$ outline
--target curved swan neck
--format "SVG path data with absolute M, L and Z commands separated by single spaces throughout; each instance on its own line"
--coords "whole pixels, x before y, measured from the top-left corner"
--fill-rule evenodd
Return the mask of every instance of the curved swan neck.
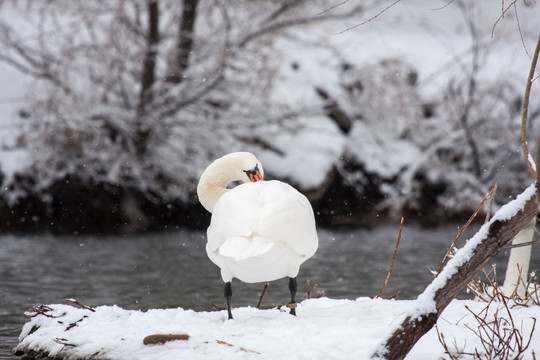
M 216 160 L 208 166 L 201 176 L 197 189 L 199 200 L 205 209 L 212 213 L 215 206 L 220 197 L 227 192 L 231 190 L 226 188 L 228 184 L 234 181 L 250 182 L 244 171 L 255 167 L 259 162 L 253 154 L 245 152 L 239 152 L 226 155 Z
M 201 176 L 197 190 L 199 200 L 205 209 L 212 213 L 216 203 L 222 195 L 229 191 L 226 187 L 230 182 L 235 180 L 228 180 L 222 177 L 216 177 L 213 171 L 209 171 L 209 167 Z

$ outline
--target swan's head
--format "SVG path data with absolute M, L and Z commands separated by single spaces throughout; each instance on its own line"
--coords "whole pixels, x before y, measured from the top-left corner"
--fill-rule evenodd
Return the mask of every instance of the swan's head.
M 208 166 L 201 176 L 197 190 L 199 200 L 204 207 L 211 213 L 220 196 L 228 191 L 227 185 L 235 181 L 250 182 L 254 182 L 263 180 L 264 172 L 263 168 L 259 160 L 252 154 L 248 152 L 235 152 L 224 156 L 216 160 Z
M 237 152 L 226 155 L 220 159 L 231 157 L 230 158 L 232 161 L 230 170 L 236 169 L 236 173 L 235 178 L 230 181 L 240 180 L 244 182 L 255 182 L 263 180 L 264 172 L 263 168 L 259 160 L 252 154 L 248 152 Z

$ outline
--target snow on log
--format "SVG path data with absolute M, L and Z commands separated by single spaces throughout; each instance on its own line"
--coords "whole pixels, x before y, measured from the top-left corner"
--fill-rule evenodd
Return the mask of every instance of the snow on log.
M 529 187 L 514 200 L 502 207 L 489 222 L 483 225 L 479 230 L 455 256 L 451 259 L 440 273 L 418 298 L 416 307 L 407 314 L 402 322 L 381 345 L 372 358 L 393 360 L 404 359 L 418 340 L 434 326 L 441 313 L 465 286 L 472 280 L 476 273 L 507 245 L 518 233 L 524 227 L 536 216 L 540 213 L 539 194 L 539 187 L 538 184 Z

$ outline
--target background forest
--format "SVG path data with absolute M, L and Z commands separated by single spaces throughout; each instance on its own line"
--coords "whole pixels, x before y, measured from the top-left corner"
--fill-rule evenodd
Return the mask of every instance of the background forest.
M 287 181 L 309 196 L 321 226 L 373 226 L 402 217 L 428 225 L 466 219 L 497 181 L 499 202 L 504 203 L 532 182 L 521 155 L 520 124 L 523 91 L 533 46 L 539 31 L 540 4 L 529 0 L 507 3 L 494 1 L 383 1 L 275 0 L 91 1 L 11 1 L 0 2 L 0 167 L 2 190 L 0 197 L 0 229 L 5 230 L 49 230 L 60 233 L 141 231 L 178 227 L 206 227 L 209 216 L 198 203 L 195 190 L 200 174 L 211 161 L 231 151 L 250 150 L 261 159 L 268 177 Z M 529 134 L 539 134 L 540 101 L 535 90 L 529 108 Z

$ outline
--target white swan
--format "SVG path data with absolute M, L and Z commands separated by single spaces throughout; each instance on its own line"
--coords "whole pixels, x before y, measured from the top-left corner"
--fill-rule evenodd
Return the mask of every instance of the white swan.
M 227 302 L 228 316 L 232 320 L 231 305 L 232 290 L 231 283 L 233 277 L 248 283 L 271 281 L 289 276 L 289 289 L 291 293 L 291 303 L 295 303 L 296 279 L 301 264 L 314 255 L 318 246 L 318 240 L 312 207 L 306 197 L 289 185 L 279 181 L 262 181 L 264 172 L 261 164 L 253 154 L 246 152 L 236 152 L 221 157 L 208 166 L 201 176 L 197 190 L 199 201 L 213 215 L 207 233 L 206 251 L 210 260 L 220 267 L 222 279 L 225 283 L 225 297 Z M 235 181 L 245 182 L 232 189 L 227 188 L 228 184 Z M 296 314 L 293 306 L 291 314 Z

